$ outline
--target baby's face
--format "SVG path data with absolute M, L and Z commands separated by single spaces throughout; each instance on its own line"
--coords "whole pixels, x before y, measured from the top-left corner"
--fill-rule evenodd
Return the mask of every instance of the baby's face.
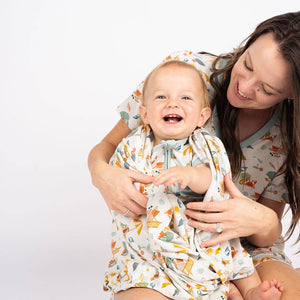
M 140 108 L 140 112 L 143 122 L 150 125 L 153 131 L 155 138 L 154 145 L 158 144 L 163 140 L 174 139 L 176 140 L 185 138 L 192 134 L 195 129 L 202 126 L 208 118 L 210 114 L 210 108 L 203 108 L 204 104 L 204 96 L 203 85 L 197 71 L 186 67 L 175 65 L 169 65 L 158 69 L 153 73 L 149 79 L 147 87 L 144 94 L 144 104 Z M 209 109 L 209 115 L 202 115 L 205 109 Z

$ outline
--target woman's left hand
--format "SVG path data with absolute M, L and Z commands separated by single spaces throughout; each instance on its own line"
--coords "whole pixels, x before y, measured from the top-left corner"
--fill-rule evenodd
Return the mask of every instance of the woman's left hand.
M 235 185 L 228 174 L 225 177 L 225 185 L 232 198 L 223 201 L 209 202 L 192 202 L 187 205 L 186 215 L 194 219 L 189 221 L 189 223 L 192 227 L 209 232 L 217 232 L 218 227 L 220 234 L 210 240 L 206 241 L 201 244 L 201 247 L 206 247 L 213 246 L 228 240 L 235 238 L 243 237 L 258 234 L 274 222 L 274 214 L 277 216 L 273 210 L 244 196 Z

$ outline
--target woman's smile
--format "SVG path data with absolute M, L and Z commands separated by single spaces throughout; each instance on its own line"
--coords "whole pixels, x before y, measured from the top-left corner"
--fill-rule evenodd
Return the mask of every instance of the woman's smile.
M 272 34 L 264 34 L 257 39 L 240 57 L 232 69 L 230 81 L 227 93 L 227 98 L 231 105 L 237 108 L 256 109 L 267 109 L 272 107 L 279 103 L 283 100 L 291 96 L 290 86 L 291 78 L 291 70 L 289 65 L 279 52 L 278 45 L 274 40 Z
M 244 93 L 239 90 L 239 86 L 238 81 L 235 85 L 234 90 L 236 96 L 241 100 L 251 100 L 251 98 L 247 97 Z

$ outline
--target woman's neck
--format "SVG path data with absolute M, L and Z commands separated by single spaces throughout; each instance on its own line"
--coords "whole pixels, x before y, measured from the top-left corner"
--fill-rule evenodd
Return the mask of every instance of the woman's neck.
M 236 130 L 235 131 L 236 136 L 240 142 L 244 141 L 245 140 L 254 134 L 266 124 L 271 118 L 273 114 L 275 109 L 274 108 L 270 108 L 268 109 L 262 110 L 244 109 L 240 109 L 238 114 Z

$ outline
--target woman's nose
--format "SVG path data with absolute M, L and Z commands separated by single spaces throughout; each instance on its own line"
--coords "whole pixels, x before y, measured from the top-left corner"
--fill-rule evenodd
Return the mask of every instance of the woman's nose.
M 242 79 L 239 81 L 239 85 L 238 87 L 239 91 L 248 97 L 251 97 L 253 95 L 256 88 L 256 82 L 254 78 L 248 78 L 250 77 Z

